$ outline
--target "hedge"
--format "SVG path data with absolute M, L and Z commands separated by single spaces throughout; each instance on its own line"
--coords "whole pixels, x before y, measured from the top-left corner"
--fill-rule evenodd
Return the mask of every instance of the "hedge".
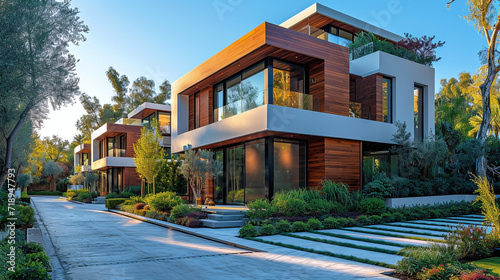
M 105 207 L 108 209 L 116 209 L 116 206 L 128 200 L 127 198 L 112 198 L 110 199 L 106 199 L 105 202 Z
M 23 192 L 22 191 L 20 200 L 23 202 L 30 204 L 31 202 L 30 198 L 27 193 L 28 192 Z

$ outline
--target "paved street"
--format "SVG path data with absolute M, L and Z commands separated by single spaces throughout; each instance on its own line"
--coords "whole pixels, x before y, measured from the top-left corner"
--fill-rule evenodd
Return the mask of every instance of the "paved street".
M 272 252 L 256 253 L 228 246 L 150 224 L 105 211 L 104 205 L 84 205 L 67 202 L 54 197 L 40 197 L 32 197 L 40 218 L 39 222 L 45 227 L 51 240 L 45 237 L 45 242 L 52 242 L 55 249 L 54 253 L 48 252 L 51 257 L 59 260 L 62 268 L 54 270 L 54 279 L 61 279 L 312 279 L 357 279 L 362 278 L 395 279 L 379 274 L 386 269 L 329 257 L 301 252 L 300 256 L 293 256 L 295 250 L 284 250 Z

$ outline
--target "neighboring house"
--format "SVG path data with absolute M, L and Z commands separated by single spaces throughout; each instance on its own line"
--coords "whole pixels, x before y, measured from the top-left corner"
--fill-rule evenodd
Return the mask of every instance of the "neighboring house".
M 421 138 L 434 130 L 434 68 L 378 51 L 352 60 L 347 46 L 362 30 L 371 32 L 379 38 L 394 43 L 403 38 L 397 35 L 319 4 L 315 4 L 278 26 L 265 22 L 174 82 L 172 86 L 172 153 L 181 153 L 188 149 L 211 149 L 224 164 L 223 174 L 206 183 L 202 198 L 210 197 L 218 204 L 241 204 L 260 198 L 270 198 L 278 191 L 297 188 L 318 188 L 323 179 L 344 182 L 353 190 L 360 189 L 373 171 L 397 172 L 397 160 L 389 151 L 392 136 L 396 131 L 395 121 L 405 122 L 412 135 Z
M 75 163 L 85 156 L 79 156 L 84 150 L 90 165 L 85 171 L 97 171 L 99 175 L 99 180 L 97 184 L 97 190 L 102 194 L 106 194 L 111 192 L 122 191 L 127 187 L 133 185 L 140 185 L 141 181 L 136 171 L 133 159 L 134 154 L 133 144 L 140 138 L 142 126 L 148 126 L 156 118 L 162 131 L 163 139 L 161 144 L 170 157 L 170 105 L 150 103 L 145 102 L 134 110 L 128 114 L 128 118 L 123 118 L 114 123 L 106 123 L 91 134 L 91 144 L 84 144 L 85 149 L 75 148 Z

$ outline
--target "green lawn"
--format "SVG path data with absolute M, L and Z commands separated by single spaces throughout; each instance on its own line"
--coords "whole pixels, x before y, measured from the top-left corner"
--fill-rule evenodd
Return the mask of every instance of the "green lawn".
M 500 257 L 491 257 L 493 258 L 488 258 L 473 262 L 473 263 L 482 268 L 488 269 L 492 269 L 494 273 L 500 274 Z

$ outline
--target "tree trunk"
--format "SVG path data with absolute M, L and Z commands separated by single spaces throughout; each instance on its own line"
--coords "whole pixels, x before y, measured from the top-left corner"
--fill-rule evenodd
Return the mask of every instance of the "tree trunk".
M 144 195 L 144 182 L 142 178 L 141 180 L 141 196 L 143 199 Z
M 494 64 L 489 63 L 488 68 L 488 73 L 484 82 L 480 87 L 482 97 L 483 115 L 481 124 L 476 137 L 478 141 L 479 140 L 483 154 L 476 159 L 476 170 L 477 176 L 486 177 L 486 171 L 487 161 L 485 157 L 484 148 L 484 142 L 487 137 L 490 124 L 491 117 L 490 96 L 490 89 L 496 75 L 496 72 L 492 71 L 492 66 L 494 70 Z
M 155 180 L 153 177 L 153 195 L 157 194 L 155 192 Z
M 14 128 L 7 139 L 6 153 L 5 156 L 4 161 L 5 163 L 2 169 L 0 176 L 0 188 L 4 183 L 8 175 L 8 171 L 11 167 L 12 161 L 12 148 L 15 137 L 17 134 L 27 115 L 31 108 L 30 106 L 27 106 L 21 114 L 19 119 Z

